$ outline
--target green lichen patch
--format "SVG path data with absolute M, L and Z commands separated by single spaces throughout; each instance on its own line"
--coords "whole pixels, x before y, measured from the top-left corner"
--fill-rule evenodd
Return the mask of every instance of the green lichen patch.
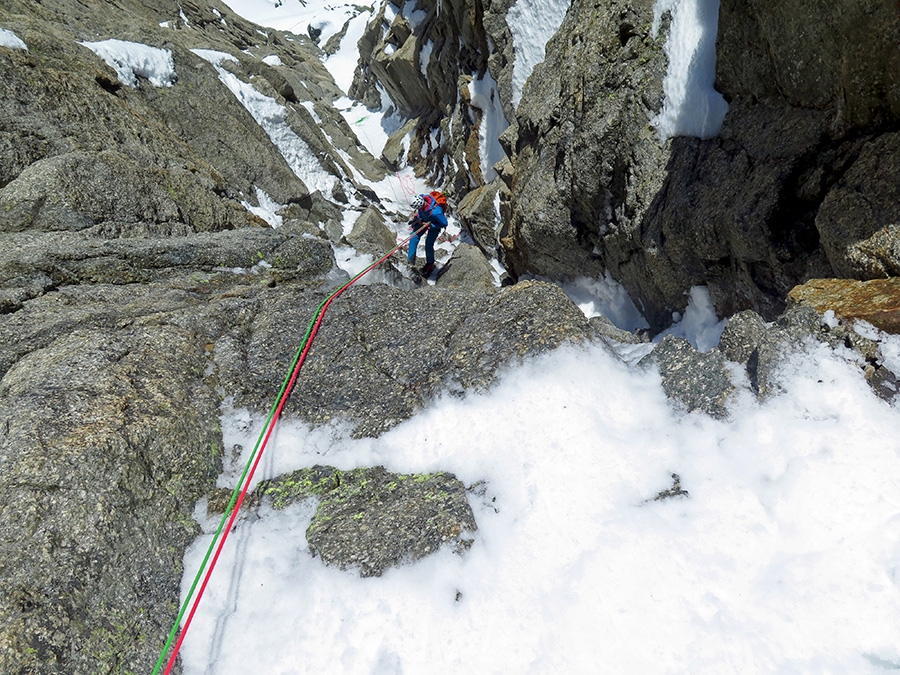
M 283 509 L 295 502 L 313 496 L 321 496 L 341 486 L 343 472 L 329 466 L 316 465 L 310 468 L 303 468 L 267 481 L 262 481 L 256 489 L 256 494 L 260 497 L 270 497 L 273 508 L 278 510 Z
M 343 471 L 327 466 L 314 466 L 261 482 L 250 498 L 251 504 L 270 499 L 273 508 L 282 509 L 297 501 L 312 497 L 319 499 L 318 508 L 307 530 L 307 538 L 311 552 L 328 564 L 343 568 L 357 568 L 361 576 L 380 576 L 388 567 L 417 560 L 445 546 L 451 546 L 459 553 L 471 546 L 471 538 L 466 536 L 477 528 L 463 485 L 453 474 L 441 472 L 429 474 L 399 474 L 387 472 L 382 466 Z

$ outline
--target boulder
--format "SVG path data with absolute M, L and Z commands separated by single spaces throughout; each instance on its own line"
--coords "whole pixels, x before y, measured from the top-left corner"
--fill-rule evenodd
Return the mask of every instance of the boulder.
M 347 241 L 360 252 L 379 257 L 387 253 L 397 245 L 397 239 L 395 233 L 386 226 L 383 216 L 374 206 L 370 206 L 362 213 L 356 221 L 351 232 L 347 236 Z
M 787 298 L 792 306 L 810 307 L 821 313 L 831 310 L 838 317 L 846 321 L 863 320 L 888 333 L 900 334 L 900 278 L 890 278 L 865 281 L 859 281 L 847 279 L 814 279 L 791 290 Z
M 471 534 L 477 530 L 465 487 L 454 475 L 445 473 L 419 475 L 389 473 L 382 466 L 341 471 L 331 467 L 315 466 L 261 482 L 254 492 L 253 499 L 271 501 L 275 509 L 281 509 L 299 500 L 317 496 L 318 506 L 306 533 L 311 553 L 327 564 L 356 569 L 361 577 L 380 576 L 386 569 L 405 563 L 411 563 L 450 545 L 459 553 L 472 544 Z
M 482 290 L 495 288 L 493 270 L 488 259 L 484 255 L 476 246 L 461 243 L 456 247 L 450 259 L 442 266 L 435 286 L 450 288 L 455 287 Z
M 644 344 L 648 342 L 648 335 L 644 332 L 632 332 L 618 328 L 611 320 L 603 316 L 594 316 L 589 319 L 591 325 L 596 335 L 607 343 Z
M 390 135 L 382 151 L 381 158 L 388 166 L 395 170 L 405 165 L 407 158 L 406 154 L 408 149 L 407 144 L 407 137 L 417 128 L 419 121 L 416 117 L 404 123 L 399 129 Z
M 753 359 L 757 359 L 759 346 L 767 334 L 768 326 L 762 317 L 753 310 L 745 310 L 734 315 L 728 319 L 719 341 L 718 348 L 726 359 L 746 366 Z
M 716 418 L 723 418 L 727 416 L 727 400 L 735 388 L 725 372 L 723 355 L 715 349 L 705 353 L 697 352 L 686 339 L 668 335 L 654 349 L 652 353 L 640 361 L 654 364 L 660 373 L 663 389 L 668 397 L 682 406 L 688 412 L 698 411 Z

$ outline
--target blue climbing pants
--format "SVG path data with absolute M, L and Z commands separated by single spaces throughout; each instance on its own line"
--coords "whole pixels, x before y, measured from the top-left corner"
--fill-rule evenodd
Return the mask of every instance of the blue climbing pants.
M 426 261 L 427 264 L 433 264 L 435 258 L 434 245 L 440 233 L 440 229 L 429 227 L 426 233 L 425 247 Z M 408 255 L 408 260 L 411 264 L 414 261 L 421 234 L 416 234 L 409 240 Z

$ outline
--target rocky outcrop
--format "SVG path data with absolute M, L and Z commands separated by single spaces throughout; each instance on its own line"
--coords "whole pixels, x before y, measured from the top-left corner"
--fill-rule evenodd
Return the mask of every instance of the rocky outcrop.
M 857 158 L 826 196 L 817 212 L 815 223 L 823 247 L 836 274 L 845 277 L 859 279 L 873 279 L 900 275 L 900 182 L 897 178 L 900 173 L 900 133 L 888 133 L 875 138 L 861 147 Z
M 301 500 L 316 496 L 318 502 L 316 512 L 307 530 L 307 538 L 311 552 L 325 562 L 343 568 L 355 568 L 362 577 L 379 576 L 388 568 L 404 563 L 414 562 L 446 546 L 462 552 L 471 545 L 477 526 L 468 501 L 465 487 L 454 475 L 443 473 L 416 475 L 389 473 L 382 467 L 341 471 L 331 467 L 315 466 L 260 483 L 251 498 L 252 502 L 269 501 L 276 510 Z
M 654 349 L 650 356 L 646 357 L 646 361 L 655 365 L 660 373 L 663 389 L 668 397 L 682 405 L 687 412 L 699 411 L 717 418 L 724 418 L 727 414 L 727 404 L 729 395 L 734 391 L 734 387 L 725 371 L 723 353 L 714 349 L 702 354 L 694 349 L 687 340 L 668 335 Z
M 867 322 L 887 333 L 900 334 L 900 277 L 862 282 L 842 279 L 814 279 L 793 289 L 788 296 L 788 300 L 791 305 L 810 307 L 823 314 L 830 310 L 835 316 L 844 321 L 851 322 L 858 320 Z
M 339 418 L 355 423 L 355 435 L 377 436 L 419 410 L 425 402 L 442 392 L 484 388 L 493 383 L 502 364 L 514 362 L 525 355 L 541 353 L 569 341 L 588 339 L 591 334 L 590 323 L 555 285 L 530 281 L 501 290 L 423 288 L 416 294 L 385 286 L 351 287 L 329 311 L 327 323 L 321 328 L 285 411 L 317 425 Z M 253 307 L 254 322 L 222 337 L 229 346 L 219 375 L 226 390 L 234 393 L 235 405 L 261 410 L 270 406 L 269 392 L 277 391 L 314 310 L 325 297 L 319 294 L 298 295 L 275 288 L 267 304 Z
M 746 368 L 752 389 L 763 399 L 780 391 L 777 375 L 779 365 L 792 354 L 806 349 L 812 344 L 823 343 L 834 349 L 849 349 L 854 353 L 867 381 L 877 395 L 891 402 L 900 390 L 898 376 L 886 367 L 879 340 L 864 335 L 854 328 L 852 321 L 843 321 L 823 315 L 811 307 L 800 305 L 789 309 L 762 332 L 759 328 L 761 318 L 750 311 L 743 312 L 730 320 L 722 336 L 727 344 L 744 343 L 746 359 L 736 357 L 727 347 L 723 348 L 726 358 L 742 363 Z
M 512 38 L 504 19 L 511 1 L 484 3 L 477 0 L 404 0 L 383 5 L 367 27 L 359 43 L 360 62 L 349 94 L 373 107 L 381 106 L 381 90 L 387 93 L 396 113 L 407 122 L 390 138 L 382 156 L 390 166 L 412 165 L 417 174 L 460 199 L 471 189 L 493 178 L 493 167 L 482 165 L 489 138 L 480 138 L 484 117 L 495 113 L 488 109 L 492 103 L 480 99 L 476 89 L 491 88 L 488 98 L 495 98 L 501 116 L 511 116 Z
M 309 205 L 311 191 L 333 185 L 326 198 L 346 201 L 347 191 L 366 203 L 375 196 L 354 182 L 347 160 L 368 180 L 381 180 L 385 169 L 359 146 L 343 118 L 328 104 L 341 94 L 320 62 L 317 49 L 304 39 L 288 40 L 273 30 L 263 38 L 252 26 L 222 6 L 216 9 L 205 3 L 161 3 L 150 8 L 134 0 L 126 11 L 105 11 L 60 0 L 39 3 L 15 0 L 4 9 L 4 25 L 26 40 L 29 50 L 2 50 L 0 73 L 9 94 L 0 101 L 0 149 L 0 231 L 83 229 L 102 224 L 104 237 L 140 236 L 148 232 L 165 235 L 258 226 L 259 220 L 245 208 L 259 204 L 260 191 L 277 205 Z M 155 86 L 140 76 L 131 85 L 120 80 L 116 72 L 80 41 L 131 40 L 168 51 L 173 69 L 171 86 Z M 244 87 L 272 110 L 280 109 L 296 140 L 273 140 L 228 87 Z M 228 56 L 216 66 L 190 50 L 211 50 Z M 307 165 L 284 143 L 304 144 L 314 165 Z M 282 65 L 267 65 L 262 58 L 277 55 Z M 317 186 L 318 174 L 332 178 Z
M 667 32 L 665 16 L 659 36 L 651 34 L 652 3 L 586 2 L 575 0 L 559 33 L 547 46 L 547 57 L 526 86 L 516 120 L 517 130 L 505 139 L 513 164 L 512 215 L 504 245 L 511 270 L 562 278 L 608 271 L 623 284 L 656 330 L 668 324 L 673 310 L 684 310 L 690 286 L 706 285 L 722 317 L 750 307 L 771 321 L 784 309 L 787 291 L 808 278 L 843 275 L 866 278 L 892 273 L 895 263 L 896 144 L 900 91 L 893 76 L 900 22 L 894 5 L 863 9 L 851 2 L 825 7 L 813 1 L 789 8 L 770 2 L 722 1 L 719 19 L 717 86 L 731 106 L 718 137 L 707 140 L 679 137 L 660 143 L 650 121 L 661 108 L 666 59 L 662 48 Z M 798 40 L 794 29 L 801 25 L 808 39 Z
M 892 402 L 900 392 L 900 377 L 886 366 L 877 335 L 866 336 L 854 328 L 852 320 L 840 320 L 832 316 L 825 316 L 808 305 L 796 305 L 769 323 L 753 310 L 745 310 L 730 318 L 723 332 L 718 346 L 704 353 L 697 352 L 685 340 L 668 336 L 640 363 L 655 366 L 661 375 L 663 388 L 676 405 L 687 412 L 700 412 L 719 418 L 728 417 L 729 396 L 739 387 L 747 388 L 762 401 L 782 391 L 779 379 L 780 368 L 787 359 L 823 344 L 832 349 L 849 350 L 875 394 Z M 737 377 L 726 362 L 740 365 L 746 377 Z
M 900 36 L 900 19 L 896 5 L 884 2 L 865 6 L 851 2 L 824 3 L 817 0 L 805 0 L 787 5 L 769 0 L 720 0 L 718 44 L 717 84 L 728 96 L 752 99 L 783 99 L 790 107 L 832 110 L 834 125 L 848 129 L 874 127 L 895 123 L 900 116 L 900 86 L 895 75 L 900 65 L 900 56 L 895 47 Z
M 509 263 L 517 275 L 527 271 L 556 278 L 578 275 L 598 276 L 604 265 L 598 247 L 603 236 L 639 219 L 659 190 L 666 158 L 648 122 L 661 105 L 665 58 L 662 49 L 663 39 L 651 33 L 653 2 L 628 3 L 612 1 L 599 8 L 592 3 L 575 0 L 556 36 L 546 45 L 547 59 L 537 67 L 525 87 L 517 116 L 517 132 L 506 136 L 506 146 L 514 161 L 512 197 L 513 209 L 508 235 L 503 241 Z
M 219 396 L 205 373 L 211 360 L 202 340 L 170 311 L 197 307 L 189 293 L 171 287 L 141 294 L 120 287 L 74 288 L 37 299 L 0 322 L 4 348 L 0 399 L 5 429 L 0 440 L 0 512 L 0 568 L 5 588 L 0 601 L 0 671 L 7 673 L 90 673 L 99 669 L 148 672 L 176 610 L 183 552 L 199 531 L 191 516 L 195 500 L 214 483 L 223 447 L 217 420 Z
M 486 254 L 492 257 L 498 257 L 498 244 L 500 237 L 499 219 L 495 203 L 498 199 L 502 184 L 498 178 L 488 184 L 477 188 L 470 192 L 460 201 L 457 211 L 457 216 L 478 247 Z

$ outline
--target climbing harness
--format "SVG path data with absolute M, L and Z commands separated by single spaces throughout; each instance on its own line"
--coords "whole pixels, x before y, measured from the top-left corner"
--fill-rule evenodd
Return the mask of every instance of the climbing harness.
M 220 554 L 242 505 L 265 448 L 320 326 L 330 304 L 346 290 L 369 272 L 379 266 L 411 240 L 413 236 L 420 235 L 428 226 L 427 222 L 389 252 L 363 270 L 328 296 L 318 307 L 297 350 L 293 361 L 254 448 L 228 504 L 203 560 L 173 625 L 152 674 L 157 675 L 175 638 L 178 628 L 202 576 L 202 582 L 164 670 L 164 675 L 170 675 L 179 651 Z

